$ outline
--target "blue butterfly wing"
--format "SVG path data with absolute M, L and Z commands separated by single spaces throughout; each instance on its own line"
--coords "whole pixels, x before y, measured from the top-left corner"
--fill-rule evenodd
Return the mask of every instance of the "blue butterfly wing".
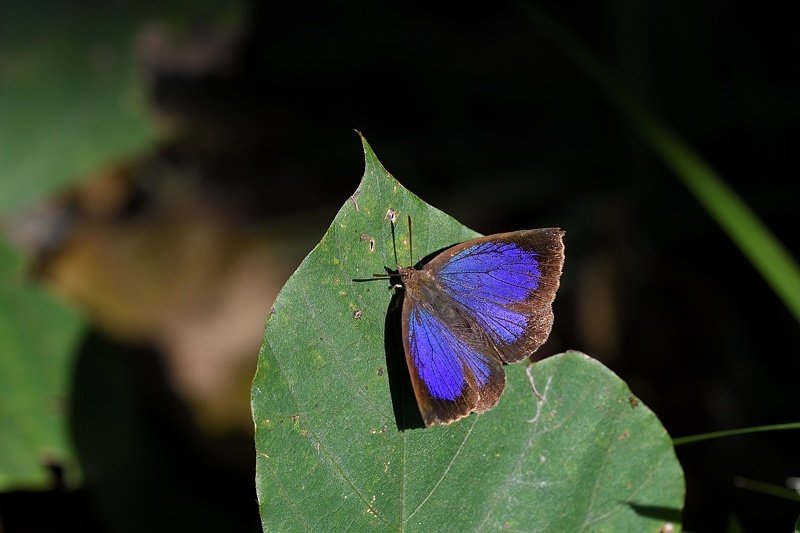
M 412 382 L 424 422 L 428 426 L 439 423 L 448 423 L 463 417 L 475 410 L 483 411 L 497 403 L 492 400 L 485 408 L 481 407 L 490 397 L 499 396 L 505 386 L 505 375 L 500 361 L 495 355 L 481 352 L 456 332 L 467 325 L 466 321 L 450 319 L 448 324 L 443 317 L 426 304 L 407 300 L 404 306 L 404 345 Z
M 485 411 L 496 404 L 505 386 L 505 376 L 501 362 L 515 362 L 527 357 L 547 339 L 553 322 L 551 305 L 558 287 L 564 256 L 561 230 L 552 228 L 494 235 L 471 240 L 444 251 L 420 270 L 401 268 L 400 273 L 406 287 L 403 315 L 404 346 L 415 394 L 426 425 L 451 422 L 467 415 L 472 411 Z
M 516 362 L 532 354 L 549 336 L 553 319 L 551 305 L 558 287 L 563 261 L 562 231 L 546 229 L 515 232 L 476 239 L 447 251 L 437 257 L 426 267 L 432 269 L 443 290 L 464 309 L 475 323 L 471 329 L 476 335 L 475 343 L 485 342 L 493 346 L 504 362 Z

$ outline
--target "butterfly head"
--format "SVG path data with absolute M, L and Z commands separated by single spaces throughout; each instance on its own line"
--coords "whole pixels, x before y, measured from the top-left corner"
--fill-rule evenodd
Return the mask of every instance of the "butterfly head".
M 412 267 L 406 267 L 398 265 L 398 272 L 401 282 L 407 293 L 416 291 L 421 283 L 425 283 L 425 281 L 431 277 L 431 273 L 424 269 L 419 269 Z

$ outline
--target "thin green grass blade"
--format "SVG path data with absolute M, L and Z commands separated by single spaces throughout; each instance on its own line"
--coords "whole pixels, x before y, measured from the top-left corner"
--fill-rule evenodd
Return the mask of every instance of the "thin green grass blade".
M 744 434 L 781 430 L 800 429 L 800 422 L 773 425 L 759 426 L 753 427 L 719 431 L 700 434 L 677 438 L 673 439 L 674 446 L 678 446 L 707 440 Z
M 734 485 L 738 488 L 788 500 L 800 502 L 800 495 L 796 491 L 769 483 L 742 477 L 738 477 L 734 479 Z
M 642 137 L 673 171 L 748 259 L 798 320 L 800 322 L 800 266 L 752 210 L 746 204 L 705 161 L 662 123 L 572 35 L 535 3 L 515 0 L 515 4 L 527 15 L 536 27 L 551 39 L 591 78 L 601 87 L 629 120 Z

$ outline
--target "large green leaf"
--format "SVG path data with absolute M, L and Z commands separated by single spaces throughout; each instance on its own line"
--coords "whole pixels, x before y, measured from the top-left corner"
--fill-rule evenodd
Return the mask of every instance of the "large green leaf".
M 75 461 L 68 439 L 67 424 L 67 400 L 72 356 L 77 338 L 82 331 L 81 322 L 77 315 L 57 303 L 40 289 L 27 282 L 22 272 L 20 259 L 0 242 L 0 392 L 0 491 L 12 488 L 42 488 L 53 482 L 45 465 L 56 464 L 64 468 L 67 476 L 75 474 L 73 468 Z
M 400 223 L 394 243 L 387 213 L 402 221 L 412 216 L 414 254 L 425 255 L 477 235 L 408 192 L 383 168 L 365 141 L 366 171 L 357 192 L 343 206 L 327 233 L 281 291 L 268 321 L 253 388 L 252 404 L 256 428 L 257 490 L 265 530 L 314 530 L 376 529 L 419 530 L 656 531 L 670 521 L 678 531 L 684 492 L 682 473 L 669 438 L 653 413 L 632 396 L 627 386 L 600 363 L 575 352 L 546 359 L 526 369 L 525 363 L 507 367 L 508 387 L 497 408 L 447 426 L 422 428 L 405 371 L 398 333 L 398 298 L 392 297 L 387 280 L 361 281 L 396 265 L 395 242 L 400 263 L 408 263 L 408 229 Z M 533 393 L 531 378 L 542 398 Z

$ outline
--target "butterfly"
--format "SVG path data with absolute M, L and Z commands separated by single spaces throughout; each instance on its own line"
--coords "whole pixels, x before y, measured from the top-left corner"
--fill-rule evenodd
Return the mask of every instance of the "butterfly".
M 557 291 L 564 261 L 563 231 L 557 227 L 503 233 L 473 239 L 446 249 L 420 268 L 398 266 L 398 273 L 405 290 L 401 321 L 404 351 L 415 396 L 426 427 L 454 422 L 474 412 L 484 412 L 496 406 L 507 383 L 503 364 L 518 362 L 528 357 L 547 340 L 553 323 L 552 303 Z

